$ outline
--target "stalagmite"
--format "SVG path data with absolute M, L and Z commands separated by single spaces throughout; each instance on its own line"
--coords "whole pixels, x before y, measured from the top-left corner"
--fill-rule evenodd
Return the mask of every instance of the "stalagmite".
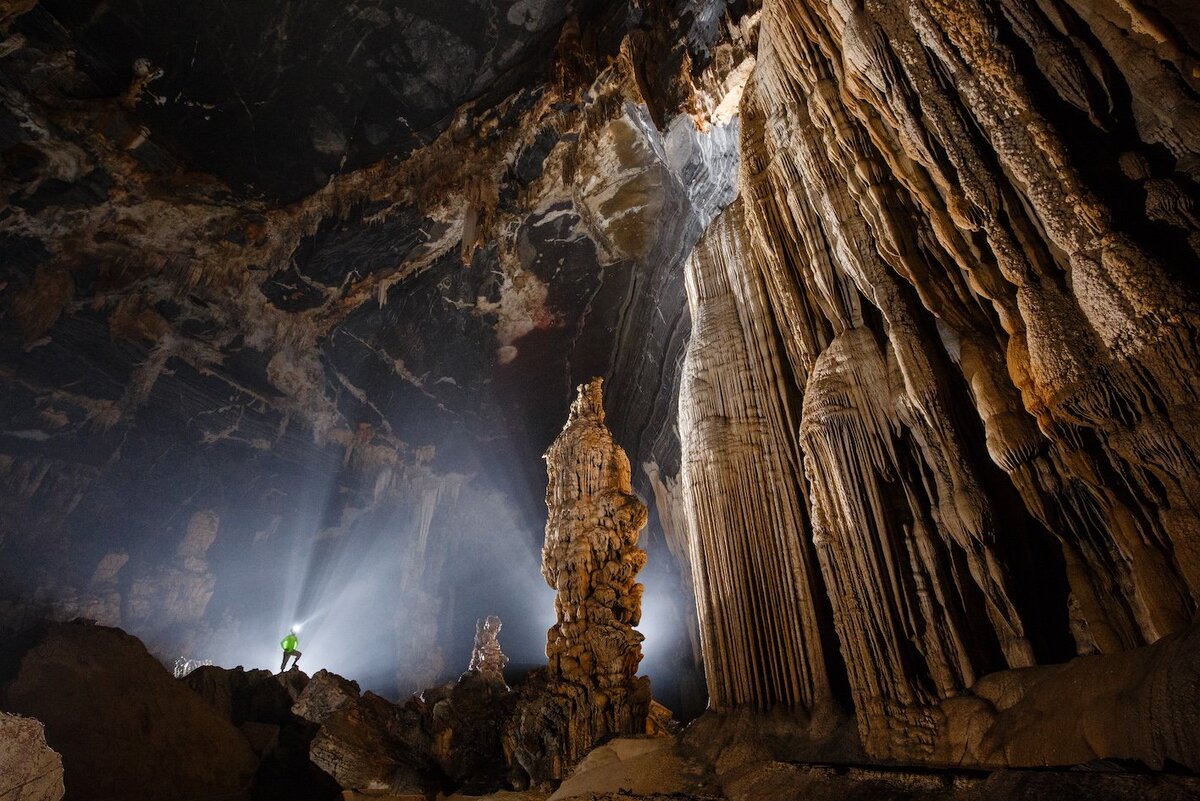
M 643 586 L 635 581 L 647 558 L 637 544 L 638 535 L 647 522 L 647 508 L 632 492 L 629 460 L 606 426 L 600 378 L 580 386 L 564 429 L 545 454 L 549 482 L 545 496 L 548 511 L 541 573 L 556 592 L 555 607 L 557 621 L 547 634 L 548 667 L 524 683 L 512 727 L 516 761 L 534 782 L 561 778 L 593 745 L 612 735 L 645 733 L 651 700 L 649 678 L 636 676 L 643 637 L 635 628 L 640 619 Z
M 498 678 L 503 684 L 503 671 L 509 660 L 501 649 L 498 638 L 502 624 L 499 616 L 491 615 L 476 622 L 476 630 L 469 670 L 477 671 L 491 678 Z

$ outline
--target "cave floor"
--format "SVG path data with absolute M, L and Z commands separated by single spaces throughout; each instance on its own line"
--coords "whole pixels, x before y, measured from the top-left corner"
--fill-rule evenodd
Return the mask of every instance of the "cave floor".
M 681 787 L 675 791 L 642 793 L 628 783 L 605 781 L 600 775 L 589 776 L 591 788 L 577 792 L 565 785 L 556 792 L 501 792 L 484 796 L 452 795 L 439 801 L 564 801 L 575 798 L 591 801 L 705 801 L 843 801 L 1035 801 L 1195 801 L 1200 798 L 1200 777 L 1101 770 L 1009 770 L 994 772 L 977 772 L 876 768 L 767 762 L 754 764 L 730 775 L 717 792 L 697 792 Z

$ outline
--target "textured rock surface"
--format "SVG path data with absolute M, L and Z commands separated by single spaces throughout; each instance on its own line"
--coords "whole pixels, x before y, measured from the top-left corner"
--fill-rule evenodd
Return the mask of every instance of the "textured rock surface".
M 442 772 L 452 785 L 468 793 L 480 793 L 507 787 L 510 773 L 504 736 L 513 711 L 516 696 L 505 683 L 502 673 L 486 670 L 472 670 L 463 674 L 457 681 L 423 691 L 417 702 L 424 728 L 430 736 L 432 754 Z
M 550 673 L 558 679 L 601 690 L 614 698 L 633 684 L 641 658 L 642 635 L 634 628 L 640 621 L 643 586 L 634 580 L 646 562 L 646 553 L 637 547 L 638 535 L 646 523 L 647 508 L 632 492 L 629 460 L 606 427 L 601 380 L 596 379 L 580 387 L 562 432 L 546 453 L 548 480 L 546 499 L 548 518 L 542 556 L 542 575 L 556 592 L 555 607 L 557 622 L 546 635 Z
M 222 717 L 237 727 L 260 760 L 251 791 L 251 797 L 257 801 L 326 801 L 340 797 L 341 787 L 309 760 L 310 745 L 317 731 L 315 724 L 293 713 L 294 693 L 298 698 L 310 684 L 306 675 L 297 670 L 277 675 L 265 670 L 246 671 L 241 668 L 229 669 L 206 665 L 190 673 L 182 681 Z M 323 686 L 339 686 L 324 679 Z M 307 708 L 311 711 L 317 705 L 310 701 Z
M 61 754 L 68 799 L 126 799 L 133 795 L 147 799 L 176 799 L 183 795 L 247 797 L 259 762 L 243 735 L 153 659 L 138 640 L 118 630 L 85 623 L 50 624 L 21 643 L 6 643 L 4 651 L 18 658 L 0 693 L 0 705 L 4 710 L 37 717 L 45 724 L 47 743 Z
M 321 724 L 331 715 L 344 705 L 358 700 L 361 694 L 360 686 L 355 682 L 344 678 L 325 670 L 321 670 L 314 674 L 299 695 L 291 708 L 292 713 L 313 723 Z
M 43 725 L 35 719 L 0 712 L 0 797 L 10 801 L 59 801 L 64 795 L 62 757 L 46 744 Z
M 761 5 L 753 70 L 741 95 L 741 198 L 708 230 L 689 267 L 689 301 L 696 311 L 680 405 L 685 496 L 713 700 L 765 704 L 791 697 L 817 708 L 812 630 L 831 648 L 825 652 L 833 687 L 845 680 L 863 745 L 871 758 L 977 761 L 984 755 L 941 750 L 980 741 L 982 721 L 943 723 L 970 688 L 992 671 L 1060 662 L 1076 654 L 1114 655 L 1068 668 L 1097 686 L 1086 700 L 1056 686 L 1063 730 L 1015 722 L 992 734 L 1024 741 L 995 746 L 1017 765 L 1128 756 L 1159 765 L 1162 744 L 1133 730 L 1155 730 L 1189 694 L 1176 688 L 1130 714 L 1119 690 L 1162 670 L 1153 651 L 1127 651 L 1183 629 L 1195 615 L 1195 450 L 1197 378 L 1195 362 L 1197 220 L 1189 215 L 1196 198 L 1195 58 L 1182 41 L 1196 20 L 1172 6 L 1151 27 L 1125 5 L 1008 3 L 768 0 Z M 786 616 L 807 654 L 789 637 L 772 637 L 775 604 L 754 601 L 781 583 L 803 602 Z M 1092 748 L 1073 746 L 1088 714 L 1112 721 L 1128 713 L 1140 722 L 1117 737 L 1091 736 Z M 721 554 L 727 531 L 749 542 L 763 530 L 771 533 L 755 550 Z M 710 576 L 721 576 L 736 603 L 705 604 Z M 783 508 L 785 524 L 770 524 L 752 486 Z M 762 478 L 745 482 L 741 453 L 755 453 Z M 1172 111 L 1145 107 L 1145 93 L 1161 92 Z M 814 552 L 820 576 L 804 572 L 805 555 Z M 745 639 L 762 632 L 765 648 L 746 648 Z
M 502 651 L 498 637 L 502 624 L 499 616 L 491 615 L 476 622 L 476 630 L 469 670 L 478 672 L 490 679 L 498 679 L 503 683 L 504 669 L 509 660 Z
M 510 728 L 514 760 L 535 784 L 558 779 L 598 742 L 611 735 L 645 733 L 650 703 L 649 679 L 636 676 L 643 637 L 635 628 L 640 619 L 643 587 L 634 579 L 646 562 L 646 553 L 637 547 L 638 534 L 646 524 L 647 508 L 632 492 L 629 460 L 606 426 L 600 378 L 580 386 L 564 429 L 545 455 L 549 480 L 546 495 L 548 516 L 543 554 L 543 575 L 555 592 L 556 624 L 547 632 L 548 667 L 526 678 Z
M 1200 713 L 1194 700 L 1200 687 L 1200 628 L 1195 627 L 1147 646 L 1114 654 L 1082 657 L 1069 663 L 987 675 L 973 686 L 969 695 L 946 700 L 938 708 L 941 715 L 936 761 L 974 763 L 994 766 L 1051 764 L 1066 765 L 1113 759 L 1135 761 L 1156 770 L 1177 765 L 1200 773 Z
M 678 359 L 688 328 L 680 265 L 704 225 L 731 195 L 737 142 L 731 125 L 708 137 L 681 118 L 659 132 L 637 85 L 674 87 L 686 64 L 710 61 L 724 2 L 678 2 L 672 13 L 624 2 L 368 3 L 305 8 L 270 2 L 233 18 L 204 4 L 175 15 L 120 1 L 86 14 L 68 3 L 19 4 L 0 61 L 4 90 L 0 184 L 10 212 L 0 222 L 0 377 L 8 400 L 0 417 L 0 537 L 6 581 L 23 602 L 134 629 L 164 659 L 181 654 L 237 664 L 239 635 L 278 622 L 259 614 L 286 592 L 239 569 L 250 560 L 283 565 L 296 551 L 316 551 L 322 564 L 340 564 L 350 541 L 403 552 L 410 564 L 381 578 L 370 615 L 390 623 L 354 652 L 383 641 L 396 656 L 394 691 L 401 694 L 448 679 L 470 646 L 447 635 L 495 610 L 508 620 L 509 655 L 526 664 L 541 659 L 541 627 L 518 600 L 537 557 L 529 526 L 540 517 L 540 455 L 555 435 L 578 382 L 599 373 L 618 386 L 616 424 L 636 463 L 677 475 L 678 446 L 673 424 Z M 221 524 L 200 572 L 182 569 L 174 553 L 194 514 L 215 514 Z M 658 559 L 673 616 L 691 618 L 683 564 Z M 681 631 L 662 659 L 695 687 L 694 635 Z M 164 628 L 144 612 L 163 599 L 179 601 L 180 625 Z M 484 582 L 453 557 L 469 549 L 481 564 L 512 565 Z M 477 608 L 440 605 L 455 586 L 487 592 Z M 647 546 L 667 553 L 654 518 Z M 684 38 L 669 42 L 659 35 L 669 22 Z
M 203 3 L 175 19 L 118 1 L 84 12 L 60 1 L 0 5 L 2 93 L 0 275 L 0 558 L 17 598 L 0 612 L 84 614 L 154 632 L 159 653 L 233 645 L 280 590 L 233 566 L 250 557 L 278 565 L 296 549 L 327 566 L 366 541 L 393 560 L 359 615 L 388 622 L 371 635 L 404 689 L 436 683 L 468 653 L 446 635 L 495 610 L 505 616 L 510 655 L 536 655 L 522 581 L 474 582 L 502 563 L 536 577 L 537 456 L 553 437 L 578 380 L 604 374 L 614 435 L 630 449 L 623 493 L 653 500 L 643 542 L 664 556 L 663 618 L 677 621 L 670 672 L 693 677 L 702 651 L 711 705 L 723 712 L 785 707 L 801 730 L 772 763 L 800 757 L 1031 765 L 1114 758 L 1186 765 L 1194 694 L 1186 669 L 1200 593 L 1200 380 L 1196 334 L 1200 321 L 1200 18 L 1187 2 L 1049 0 L 618 0 L 590 3 L 465 3 L 461 12 L 368 2 L 289 18 L 275 2 L 232 22 Z M 620 628 L 589 644 L 576 613 L 630 615 L 634 571 L 619 557 L 596 598 L 587 559 L 553 557 L 562 621 L 551 641 L 551 666 L 521 688 L 510 757 L 534 778 L 563 775 L 553 756 L 627 724 L 616 718 L 564 735 L 572 717 L 633 675 L 638 644 Z M 804 786 L 803 769 L 781 763 L 754 774 L 744 788 Z M 479 585 L 480 608 L 451 602 L 454 587 Z M 360 709 L 364 730 L 387 731 L 383 709 Z M 1023 776 L 1002 792 L 1035 792 L 1043 780 Z M 155 632 L 159 604 L 173 623 Z
M 799 460 L 795 445 L 780 437 L 788 408 L 772 390 L 780 382 L 779 357 L 768 321 L 764 286 L 745 266 L 748 247 L 739 203 L 712 225 L 687 265 L 687 288 L 694 329 L 685 357 L 680 394 L 680 435 L 684 444 L 683 497 L 691 539 L 690 558 L 697 594 L 711 709 L 750 704 L 768 708 L 777 702 L 829 717 L 834 715 L 824 649 L 827 638 L 817 615 L 825 606 L 814 554 L 808 541 L 779 537 L 780 532 L 804 530 L 807 519 L 802 487 L 792 467 Z
M 440 776 L 430 756 L 431 750 L 415 711 L 397 706 L 369 692 L 351 702 L 342 705 L 322 723 L 310 746 L 310 757 L 313 763 L 330 776 L 345 790 L 377 791 L 425 796 L 440 786 Z

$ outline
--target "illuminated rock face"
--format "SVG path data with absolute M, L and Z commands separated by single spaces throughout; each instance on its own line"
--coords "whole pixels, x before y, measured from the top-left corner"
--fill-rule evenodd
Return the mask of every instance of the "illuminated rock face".
M 716 705 L 772 705 L 793 687 L 820 688 L 819 675 L 793 656 L 813 653 L 808 613 L 815 610 L 830 673 L 855 712 L 861 742 L 870 758 L 1001 764 L 1068 764 L 1095 756 L 1137 758 L 1151 765 L 1194 753 L 1174 709 L 1195 705 L 1185 687 L 1129 713 L 1128 737 L 1090 736 L 1088 717 L 1116 720 L 1124 698 L 1153 699 L 1157 668 L 1187 672 L 1186 647 L 1200 594 L 1197 346 L 1200 221 L 1196 216 L 1200 115 L 1190 46 L 1197 31 L 1195 13 L 1164 6 L 1150 16 L 1125 4 L 862 0 L 767 0 L 761 4 L 753 70 L 738 104 L 741 128 L 740 198 L 707 230 L 688 270 L 694 326 L 680 396 L 683 479 L 712 697 Z M 1033 723 L 1049 707 L 1064 725 L 1058 736 Z M 1071 696 L 1066 678 L 1085 675 L 1093 700 Z M 1054 703 L 1028 684 L 1058 674 Z M 799 694 L 803 709 L 820 700 Z
M 642 635 L 633 628 L 640 620 L 643 586 L 634 580 L 646 561 L 646 553 L 637 547 L 637 537 L 647 520 L 647 507 L 632 493 L 629 460 L 605 426 L 601 380 L 580 386 L 565 428 L 545 455 L 549 481 L 546 497 L 548 512 L 542 569 L 546 582 L 558 593 L 555 602 L 557 622 L 549 631 L 547 649 L 551 672 L 560 679 L 592 688 L 619 690 L 631 685 L 641 658 Z
M 501 619 L 495 615 L 491 615 L 484 619 L 477 621 L 475 638 L 469 668 L 491 678 L 497 678 L 503 683 L 503 671 L 509 660 L 500 647 L 498 636 L 502 626 Z
M 636 676 L 643 636 L 633 628 L 640 620 L 642 588 L 634 579 L 646 562 L 646 553 L 637 547 L 637 538 L 647 519 L 647 507 L 631 492 L 629 460 L 605 425 L 600 378 L 580 386 L 565 427 L 545 455 L 549 481 L 546 496 L 548 514 L 541 572 L 556 593 L 557 622 L 548 632 L 549 667 L 532 675 L 519 690 L 521 697 L 508 734 L 517 765 L 536 783 L 559 778 L 600 740 L 612 735 L 644 733 L 651 700 L 649 679 Z

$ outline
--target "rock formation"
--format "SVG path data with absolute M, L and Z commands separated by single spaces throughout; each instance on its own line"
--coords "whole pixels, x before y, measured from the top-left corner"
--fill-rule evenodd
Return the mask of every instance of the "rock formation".
M 498 638 L 502 625 L 500 618 L 494 614 L 476 622 L 476 632 L 468 670 L 479 672 L 491 679 L 498 679 L 503 683 L 505 667 L 509 661 L 502 651 Z
M 60 801 L 64 795 L 62 757 L 47 745 L 42 724 L 34 719 L 0 712 L 0 797 L 10 801 Z
M 772 631 L 774 606 L 732 582 L 744 570 L 764 585 L 790 573 L 783 561 L 718 550 L 715 532 L 749 540 L 766 527 L 769 547 L 793 555 L 803 614 L 788 612 L 792 633 L 832 627 L 839 654 L 830 675 L 844 675 L 863 745 L 871 758 L 919 760 L 1042 764 L 1134 753 L 1156 765 L 1161 745 L 1094 738 L 1095 753 L 1025 724 L 1002 724 L 980 741 L 982 722 L 954 719 L 1003 680 L 986 675 L 1098 652 L 1108 686 L 1124 686 L 1128 659 L 1147 666 L 1159 657 L 1117 654 L 1184 629 L 1197 607 L 1193 549 L 1199 519 L 1193 502 L 1197 382 L 1189 334 L 1199 322 L 1195 283 L 1178 266 L 1197 263 L 1195 218 L 1161 212 L 1160 187 L 1183 209 L 1194 205 L 1197 143 L 1194 59 L 1171 31 L 1189 31 L 1187 13 L 1165 10 L 1148 35 L 1139 11 L 1089 4 L 774 1 L 761 4 L 754 69 L 741 97 L 741 197 L 708 230 L 689 267 L 689 298 L 697 317 L 680 399 L 683 471 L 702 614 L 710 575 L 723 576 L 739 606 L 715 607 L 750 622 L 726 626 L 715 612 L 703 626 L 713 700 L 769 705 L 804 664 L 788 636 L 747 649 L 745 631 Z M 789 443 L 758 459 L 767 497 L 787 499 L 793 485 L 807 508 L 784 525 L 763 526 L 732 454 L 776 442 Z M 1063 715 L 1120 715 L 1118 702 L 1072 700 L 1059 684 Z M 1171 101 L 1169 120 L 1140 101 L 1150 85 Z M 739 656 L 789 666 L 782 674 L 726 663 Z M 764 416 L 766 433 L 751 441 L 745 406 Z M 1143 708 L 1135 716 L 1147 725 L 1170 712 Z M 803 597 L 819 586 L 832 607 Z M 802 569 L 813 552 L 820 576 Z M 738 437 L 718 458 L 712 446 Z
M 84 622 L 48 625 L 19 642 L 5 642 L 3 651 L 17 658 L 11 674 L 0 677 L 0 709 L 38 718 L 44 723 L 47 743 L 61 755 L 68 798 L 107 799 L 178 799 L 181 786 L 196 796 L 243 796 L 251 786 L 259 762 L 243 734 L 165 670 L 136 639 L 121 631 Z
M 433 761 L 427 736 L 421 728 L 418 715 L 414 710 L 398 706 L 375 694 L 369 692 L 341 706 L 323 721 L 311 744 L 309 754 L 311 761 L 347 791 L 385 792 L 395 795 L 412 794 L 423 797 L 433 793 L 440 784 L 441 778 Z
M 356 683 L 323 669 L 315 673 L 307 683 L 291 707 L 292 713 L 313 723 L 321 724 L 344 705 L 358 700 L 361 694 L 360 686 Z
M 807 758 L 999 767 L 1116 759 L 1194 768 L 1194 642 L 1200 578 L 1200 15 L 1184 0 L 645 0 L 440 4 L 403 0 L 315 3 L 302 20 L 281 0 L 230 15 L 201 0 L 179 15 L 113 1 L 88 11 L 21 0 L 0 5 L 0 387 L 0 628 L 43 615 L 87 615 L 144 632 L 156 652 L 220 658 L 287 592 L 241 564 L 278 565 L 298 553 L 333 576 L 308 576 L 330 600 L 374 568 L 348 619 L 383 620 L 387 666 L 405 690 L 446 680 L 446 632 L 467 629 L 481 609 L 501 611 L 515 663 L 541 658 L 518 602 L 536 571 L 537 455 L 553 438 L 580 379 L 603 374 L 614 431 L 605 429 L 598 386 L 580 394 L 551 452 L 544 576 L 558 594 L 546 668 L 508 694 L 490 664 L 403 714 L 368 696 L 315 706 L 325 763 L 350 786 L 387 785 L 390 770 L 471 773 L 454 755 L 480 709 L 513 707 L 498 738 L 518 783 L 556 780 L 600 737 L 644 728 L 650 697 L 639 670 L 639 529 L 678 611 L 666 672 L 695 687 L 702 656 L 711 722 L 761 722 L 774 741 L 726 744 L 727 795 L 797 784 L 821 792 L 837 780 L 788 763 Z M 481 727 L 482 769 L 494 776 L 496 736 Z M 414 757 L 393 731 L 403 724 L 425 732 Z M 736 777 L 741 751 L 771 766 Z M 456 605 L 461 586 L 487 597 Z
M 646 522 L 647 507 L 632 493 L 629 460 L 606 427 L 600 378 L 580 386 L 564 429 L 545 454 L 548 477 L 546 503 L 548 511 L 541 573 L 555 592 L 556 623 L 547 633 L 548 668 L 524 685 L 514 722 L 517 761 L 535 783 L 559 778 L 595 744 L 610 735 L 644 733 L 651 700 L 648 678 L 636 676 L 643 636 L 633 628 L 640 621 L 642 588 L 634 579 L 646 562 L 646 553 L 637 547 L 637 537 Z
M 822 714 L 830 714 L 832 701 L 819 614 L 823 607 L 823 589 L 810 543 L 778 536 L 780 532 L 803 530 L 808 518 L 798 477 L 789 469 L 799 458 L 795 445 L 780 436 L 788 411 L 786 400 L 771 392 L 781 379 L 775 336 L 766 313 L 765 289 L 744 266 L 749 244 L 744 237 L 740 203 L 713 224 L 687 266 L 687 288 L 694 328 L 685 357 L 680 394 L 680 436 L 684 445 L 683 490 L 691 542 L 690 555 L 702 633 L 710 707 L 718 710 L 748 703 L 766 708 L 779 703 Z
M 637 547 L 637 536 L 646 523 L 647 507 L 632 493 L 629 460 L 606 427 L 600 378 L 580 386 L 564 429 L 546 453 L 548 480 L 546 495 L 548 518 L 542 556 L 542 575 L 556 592 L 555 607 L 557 622 L 548 632 L 547 654 L 551 674 L 561 680 L 600 690 L 614 700 L 633 685 L 641 655 L 642 635 L 634 629 L 640 620 L 643 587 L 634 580 L 646 561 L 646 553 Z

